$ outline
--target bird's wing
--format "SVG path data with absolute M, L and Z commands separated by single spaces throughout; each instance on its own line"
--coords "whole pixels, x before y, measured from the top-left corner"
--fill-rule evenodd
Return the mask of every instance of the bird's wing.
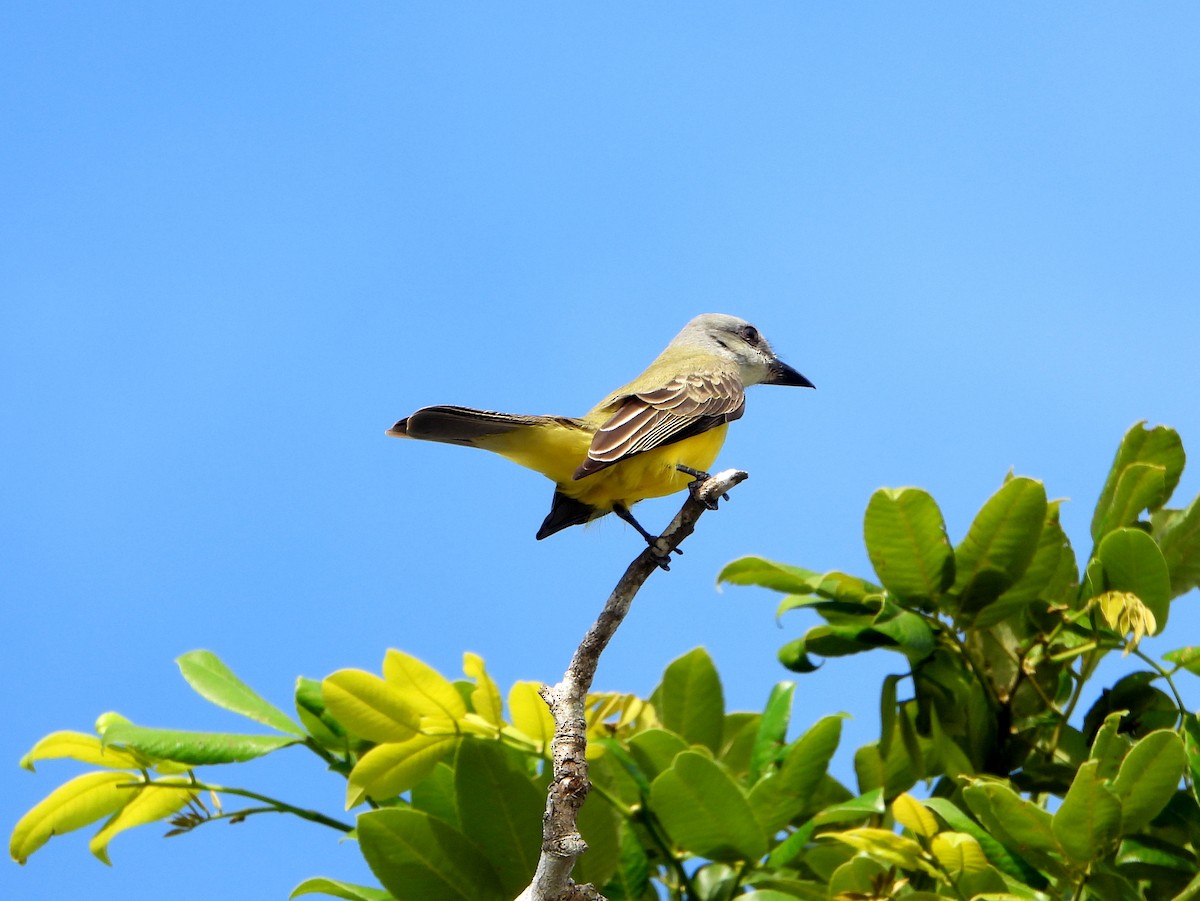
M 674 377 L 660 388 L 617 397 L 612 415 L 596 430 L 584 462 L 575 472 L 574 479 L 583 478 L 636 454 L 689 438 L 741 417 L 744 410 L 744 388 L 737 371 L 713 371 Z

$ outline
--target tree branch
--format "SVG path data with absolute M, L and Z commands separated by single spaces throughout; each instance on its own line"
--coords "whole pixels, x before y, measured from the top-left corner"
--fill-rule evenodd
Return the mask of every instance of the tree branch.
M 592 885 L 576 885 L 569 877 L 576 860 L 588 848 L 577 830 L 577 815 L 591 787 L 588 778 L 585 702 L 602 653 L 626 615 L 634 597 L 651 573 L 660 567 L 659 560 L 667 556 L 694 531 L 698 519 L 707 509 L 716 509 L 716 501 L 749 476 L 743 471 L 727 470 L 693 485 L 681 510 L 657 540 L 655 548 L 647 548 L 629 566 L 575 652 L 561 682 L 554 686 L 543 686 L 539 692 L 548 705 L 556 725 L 552 746 L 553 777 L 543 818 L 543 845 L 537 869 L 530 885 L 518 896 L 517 901 L 603 901 L 603 895 Z

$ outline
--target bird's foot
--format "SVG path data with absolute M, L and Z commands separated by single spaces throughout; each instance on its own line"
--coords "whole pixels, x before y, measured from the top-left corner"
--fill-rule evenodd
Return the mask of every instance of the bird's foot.
M 711 478 L 711 473 L 694 469 L 683 464 L 676 464 L 676 470 L 693 477 L 693 481 L 689 483 L 688 488 L 691 496 L 710 510 L 718 510 L 718 501 L 713 498 L 704 497 L 699 494 L 699 488 L 706 481 Z M 730 498 L 729 493 L 722 493 L 721 498 L 728 502 Z
M 670 551 L 665 550 L 660 543 L 660 537 L 652 534 L 641 525 L 627 508 L 621 505 L 615 505 L 613 511 L 620 518 L 635 528 L 648 545 L 655 563 L 665 571 L 669 571 Z M 678 547 L 671 549 L 675 554 L 683 555 L 683 550 Z

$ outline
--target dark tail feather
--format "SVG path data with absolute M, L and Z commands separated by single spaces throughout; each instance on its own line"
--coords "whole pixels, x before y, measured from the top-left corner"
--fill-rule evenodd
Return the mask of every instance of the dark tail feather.
M 556 491 L 553 496 L 551 508 L 535 537 L 539 540 L 571 526 L 586 523 L 598 514 L 598 509 Z
M 511 414 L 454 406 L 443 405 L 422 408 L 410 416 L 395 423 L 386 433 L 394 437 L 404 437 L 470 446 L 480 439 L 552 421 L 556 421 L 569 427 L 582 428 L 581 421 L 564 417 L 531 416 Z

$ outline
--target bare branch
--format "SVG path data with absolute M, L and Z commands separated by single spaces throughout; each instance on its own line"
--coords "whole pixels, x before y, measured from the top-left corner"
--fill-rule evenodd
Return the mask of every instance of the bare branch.
M 577 830 L 577 817 L 591 787 L 587 776 L 585 703 L 602 653 L 630 609 L 633 598 L 652 572 L 659 568 L 659 559 L 670 555 L 679 544 L 694 531 L 698 519 L 707 509 L 716 509 L 716 500 L 749 476 L 744 471 L 726 470 L 692 486 L 683 507 L 658 539 L 655 549 L 647 548 L 629 566 L 610 595 L 600 615 L 581 641 L 562 679 L 555 687 L 543 686 L 540 692 L 550 709 L 557 728 L 552 742 L 553 778 L 543 819 L 543 844 L 537 870 L 530 885 L 518 896 L 517 901 L 605 901 L 599 891 L 591 885 L 576 885 L 569 877 L 576 860 L 588 848 Z

